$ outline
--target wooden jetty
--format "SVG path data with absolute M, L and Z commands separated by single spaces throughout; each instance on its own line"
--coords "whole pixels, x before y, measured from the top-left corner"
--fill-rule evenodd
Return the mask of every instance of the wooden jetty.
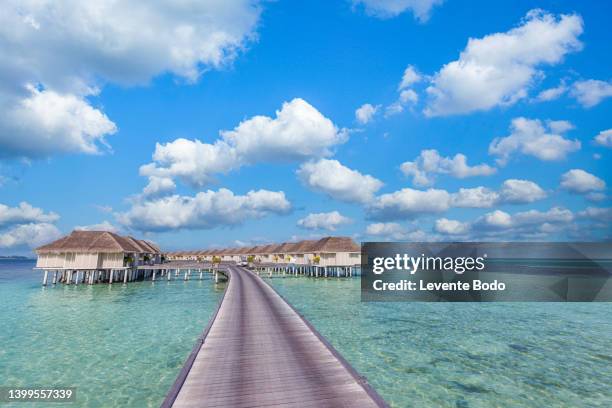
M 198 341 L 162 405 L 162 408 L 229 407 L 387 407 L 386 403 L 331 345 L 273 289 L 258 276 L 246 269 L 233 265 L 229 265 L 221 271 L 229 277 L 229 284 L 216 312 Z

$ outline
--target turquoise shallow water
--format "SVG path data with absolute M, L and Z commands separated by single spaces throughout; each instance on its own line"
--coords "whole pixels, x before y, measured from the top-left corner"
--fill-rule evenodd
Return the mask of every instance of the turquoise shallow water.
M 367 376 L 372 385 L 395 407 L 612 407 L 612 304 L 504 303 L 475 304 L 407 303 L 360 303 L 358 279 L 316 279 L 286 277 L 270 279 L 271 283 L 316 326 L 359 372 Z M 111 407 L 136 407 L 159 406 L 199 334 L 211 316 L 224 288 L 209 281 L 144 282 L 127 285 L 64 286 L 40 288 L 41 273 L 31 271 L 32 263 L 0 261 L 0 386 L 60 385 L 77 387 L 77 403 L 70 406 Z M 56 404 L 19 404 L 15 407 L 60 407 Z
M 223 284 L 216 284 L 210 280 L 140 282 L 127 285 L 62 286 L 42 288 L 40 284 L 42 274 L 31 270 L 33 262 L 0 261 L 0 386 L 44 386 L 59 385 L 77 387 L 77 403 L 70 406 L 107 407 L 157 407 L 162 401 L 191 350 L 196 339 L 208 322 L 223 292 Z M 48 406 L 58 408 L 58 404 L 38 404 L 27 404 L 36 407 Z M 26 407 L 25 403 L 15 403 L 16 407 Z
M 269 280 L 279 292 L 295 306 L 343 355 L 376 389 L 393 407 L 612 407 L 612 303 L 360 303 L 359 279 L 315 279 L 288 277 Z

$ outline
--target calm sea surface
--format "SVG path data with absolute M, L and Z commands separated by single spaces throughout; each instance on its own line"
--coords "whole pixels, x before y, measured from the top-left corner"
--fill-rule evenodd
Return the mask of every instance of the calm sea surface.
M 213 312 L 223 292 L 224 285 L 216 285 L 210 280 L 139 282 L 124 286 L 120 284 L 106 285 L 41 287 L 42 272 L 32 272 L 33 261 L 0 261 L 0 386 L 69 386 L 77 388 L 77 402 L 69 406 L 108 407 L 158 407 L 174 381 L 183 363 Z M 48 406 L 58 408 L 58 404 L 35 403 L 33 407 Z M 31 404 L 15 403 L 16 407 L 24 407 Z
M 359 279 L 315 279 L 287 277 L 269 280 L 347 359 L 395 407 L 612 407 L 612 304 L 500 303 L 483 304 L 399 303 L 359 303 Z M 0 386 L 72 386 L 78 388 L 76 406 L 109 407 L 134 407 L 159 406 L 221 296 L 224 287 L 209 281 L 160 281 L 124 285 L 64 286 L 40 288 L 41 273 L 32 271 L 33 262 L 0 261 Z M 28 406 L 20 402 L 16 407 Z
M 547 407 L 612 407 L 612 303 L 360 303 L 360 279 L 340 279 L 274 278 L 269 280 L 279 292 L 296 307 L 373 386 L 393 407 Z

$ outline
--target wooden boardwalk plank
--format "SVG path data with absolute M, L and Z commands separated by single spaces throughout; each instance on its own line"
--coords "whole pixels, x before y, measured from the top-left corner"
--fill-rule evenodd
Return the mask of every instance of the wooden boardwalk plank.
M 298 407 L 375 407 L 388 406 L 382 399 L 318 333 L 315 329 L 263 280 L 246 269 L 235 266 L 228 266 L 225 272 L 231 278 L 222 302 L 202 339 L 194 349 L 177 381 L 161 407 L 193 408 L 200 407 L 277 407 L 281 408 Z

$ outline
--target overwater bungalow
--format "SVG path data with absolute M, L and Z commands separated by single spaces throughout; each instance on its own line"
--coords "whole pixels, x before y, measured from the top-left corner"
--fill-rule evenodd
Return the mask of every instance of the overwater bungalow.
M 350 237 L 325 237 L 314 243 L 309 249 L 312 256 L 311 262 L 323 267 L 332 266 L 356 266 L 361 264 L 361 251 L 360 246 L 353 241 Z
M 38 257 L 36 267 L 45 271 L 44 284 L 47 284 L 48 271 L 54 271 L 54 284 L 57 280 L 57 274 L 60 273 L 60 281 L 69 282 L 74 278 L 75 282 L 84 281 L 92 283 L 102 280 L 113 280 L 113 274 L 117 273 L 130 280 L 138 277 L 138 266 L 160 264 L 162 260 L 161 251 L 154 245 L 146 241 L 120 235 L 107 231 L 78 231 L 74 230 L 71 234 L 35 249 Z
M 292 247 L 288 249 L 288 255 L 292 258 L 294 263 L 298 265 L 307 265 L 311 264 L 311 258 L 314 256 L 310 249 L 317 241 L 315 240 L 303 240 L 298 242 Z

